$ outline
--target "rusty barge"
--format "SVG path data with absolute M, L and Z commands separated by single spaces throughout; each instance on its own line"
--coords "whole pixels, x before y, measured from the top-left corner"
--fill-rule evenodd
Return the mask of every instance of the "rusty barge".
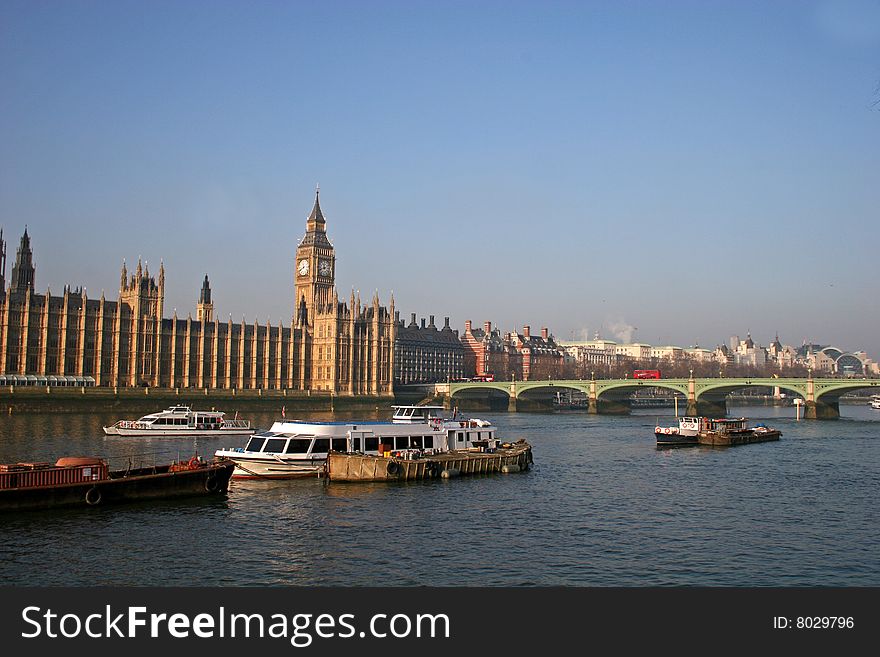
M 196 457 L 186 461 L 148 467 L 111 471 L 106 461 L 95 457 L 65 457 L 57 460 L 55 464 L 40 462 L 0 465 L 0 512 L 67 507 L 95 507 L 108 504 L 200 495 L 222 495 L 226 493 L 235 464 L 227 459 L 207 462 Z
M 754 427 L 749 426 L 747 418 L 714 418 L 685 416 L 680 418 L 678 427 L 655 427 L 655 435 L 658 447 L 691 446 L 695 445 L 714 446 L 732 446 L 771 441 L 778 441 L 782 435 L 781 431 L 759 424 Z
M 526 471 L 533 462 L 531 446 L 524 439 L 514 443 L 504 443 L 493 449 L 479 448 L 467 450 L 454 450 L 432 454 L 408 453 L 388 453 L 382 456 L 359 453 L 329 452 L 325 466 L 325 475 L 328 480 L 336 482 L 378 482 L 407 481 L 489 473 L 509 473 Z

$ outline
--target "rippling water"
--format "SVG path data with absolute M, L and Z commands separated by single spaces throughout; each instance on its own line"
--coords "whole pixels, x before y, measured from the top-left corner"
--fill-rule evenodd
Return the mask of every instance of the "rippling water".
M 530 472 L 400 484 L 327 484 L 318 480 L 233 482 L 227 499 L 200 499 L 65 511 L 0 514 L 0 577 L 8 585 L 432 585 L 441 586 L 550 585 L 851 586 L 880 585 L 880 521 L 876 499 L 880 484 L 880 412 L 863 406 L 844 406 L 839 421 L 795 421 L 792 409 L 757 408 L 731 409 L 731 413 L 766 419 L 783 431 L 782 441 L 731 448 L 655 449 L 654 422 L 671 423 L 671 409 L 646 411 L 623 418 L 581 414 L 474 414 L 494 420 L 503 439 L 525 438 L 533 445 L 535 465 Z M 106 415 L 12 415 L 0 418 L 0 462 L 51 460 L 63 455 L 102 455 L 118 468 L 128 461 L 159 462 L 244 442 L 236 439 L 106 439 L 99 428 L 120 418 Z M 251 415 L 259 427 L 270 425 L 271 415 Z

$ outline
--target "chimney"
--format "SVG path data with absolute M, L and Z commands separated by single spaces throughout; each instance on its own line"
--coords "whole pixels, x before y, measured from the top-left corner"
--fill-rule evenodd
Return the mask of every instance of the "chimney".
M 530 326 L 526 324 L 523 328 L 523 335 L 525 339 L 529 339 L 530 337 Z
M 429 318 L 430 318 L 429 325 L 430 328 L 435 328 L 434 319 L 434 315 L 430 315 Z
M 445 317 L 444 329 L 450 329 L 450 319 L 447 315 L 447 317 Z
M 425 329 L 426 328 L 425 319 L 423 318 L 421 318 L 421 329 Z
M 491 322 L 487 320 L 484 324 L 484 330 L 487 335 L 491 332 Z
M 466 333 L 470 333 L 472 329 L 472 321 L 470 320 L 466 320 L 465 325 L 465 329 Z
M 416 321 L 416 313 L 411 313 L 411 319 L 410 326 L 417 326 Z
M 546 327 L 542 327 L 541 332 L 541 336 L 545 341 L 548 340 L 549 334 L 548 328 Z

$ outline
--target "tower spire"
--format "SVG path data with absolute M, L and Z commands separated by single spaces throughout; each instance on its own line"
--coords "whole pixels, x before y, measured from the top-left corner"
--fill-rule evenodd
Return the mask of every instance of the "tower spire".
M 32 259 L 33 255 L 26 226 L 16 254 L 15 263 L 12 270 L 11 279 L 11 284 L 14 291 L 23 292 L 29 288 L 33 292 L 35 275 L 35 269 Z
M 314 231 L 324 232 L 326 223 L 320 205 L 319 196 L 320 192 L 319 185 L 316 189 L 315 200 L 313 208 L 307 220 L 307 231 L 310 232 L 316 232 Z
M 208 276 L 209 275 L 205 274 L 202 287 L 200 292 L 199 299 L 197 306 L 197 320 L 203 322 L 209 322 L 213 320 L 213 304 L 211 298 L 211 291 Z

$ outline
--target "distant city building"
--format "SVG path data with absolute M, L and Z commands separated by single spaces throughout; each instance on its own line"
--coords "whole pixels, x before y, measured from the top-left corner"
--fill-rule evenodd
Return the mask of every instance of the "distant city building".
M 511 363 L 511 369 L 518 374 L 518 378 L 525 381 L 553 378 L 560 378 L 564 362 L 563 351 L 556 343 L 554 338 L 550 335 L 547 327 L 542 327 L 540 336 L 531 335 L 530 326 L 525 325 L 522 334 L 513 332 L 507 335 L 508 344 L 512 347 L 512 352 L 515 356 Z
M 465 348 L 461 341 L 457 330 L 452 330 L 449 324 L 449 317 L 445 318 L 443 329 L 437 330 L 432 314 L 427 325 L 422 317 L 420 325 L 416 323 L 416 314 L 412 313 L 408 326 L 396 316 L 397 322 L 395 352 L 394 381 L 400 384 L 426 383 L 453 381 L 464 378 L 464 360 Z
M 468 378 L 492 376 L 498 379 L 506 380 L 512 377 L 515 372 L 511 364 L 511 348 L 498 328 L 493 329 L 490 321 L 484 323 L 483 329 L 474 329 L 471 320 L 466 320 L 465 325 L 465 331 L 461 338 L 464 349 L 464 376 Z
M 465 377 L 484 377 L 491 376 L 497 379 L 516 379 L 524 381 L 560 377 L 564 363 L 564 351 L 558 346 L 546 327 L 542 328 L 540 336 L 532 336 L 529 326 L 523 326 L 523 333 L 511 332 L 505 335 L 497 328 L 493 329 L 491 322 L 485 322 L 482 330 L 473 328 L 471 320 L 465 322 L 465 331 L 461 341 L 465 348 Z
M 597 335 L 595 340 L 585 341 L 559 341 L 559 346 L 565 353 L 570 362 L 574 363 L 576 371 L 582 379 L 594 372 L 603 372 L 607 368 L 616 365 L 620 358 L 617 352 L 617 343 L 606 340 L 600 340 Z
M 88 299 L 85 290 L 65 287 L 62 297 L 34 292 L 35 270 L 27 229 L 21 239 L 8 288 L 0 289 L 0 375 L 18 375 L 27 377 L 76 376 L 103 386 L 127 386 L 319 390 L 344 395 L 391 395 L 395 334 L 393 297 L 390 310 L 379 305 L 378 293 L 367 306 L 352 292 L 349 304 L 339 301 L 335 287 L 335 252 L 326 235 L 325 222 L 317 196 L 305 233 L 296 250 L 292 325 L 288 327 L 218 321 L 214 316 L 210 285 L 206 274 L 198 299 L 196 319 L 164 318 L 165 272 L 161 263 L 157 281 L 140 262 L 131 276 L 123 262 L 117 299 Z M 0 281 L 5 282 L 5 245 L 0 232 Z
M 738 336 L 732 336 L 730 342 L 732 350 L 733 362 L 738 365 L 742 365 L 756 367 L 764 367 L 767 362 L 767 351 L 762 347 L 755 344 L 749 332 L 746 339 L 737 342 Z
M 849 377 L 858 377 L 878 374 L 878 365 L 870 359 L 865 352 L 846 352 L 836 347 L 811 344 L 804 344 L 797 352 L 798 360 L 814 371 Z

